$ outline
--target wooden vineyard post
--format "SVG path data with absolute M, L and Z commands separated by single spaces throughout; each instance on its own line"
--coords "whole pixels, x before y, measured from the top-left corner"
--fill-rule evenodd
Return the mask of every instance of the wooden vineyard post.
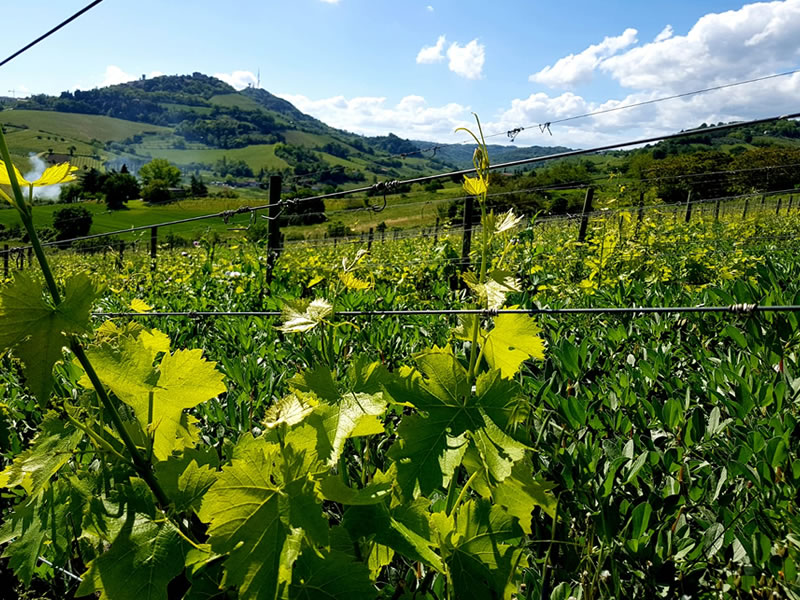
M 151 270 L 153 273 L 156 269 L 157 259 L 157 233 L 158 227 L 154 225 L 151 229 L 150 244 Z
M 373 242 L 374 240 L 374 230 L 371 226 L 369 229 L 368 236 L 368 243 L 367 245 L 368 251 L 371 251 Z
M 749 203 L 749 197 L 747 197 L 746 196 L 741 219 L 745 219 L 747 215 Z
M 761 205 L 762 209 L 765 205 L 766 203 L 766 194 L 762 194 L 761 199 Z
M 687 197 L 685 217 L 685 223 L 690 223 L 692 214 L 692 194 L 691 189 L 688 193 Z
M 471 244 L 473 221 L 474 196 L 466 196 L 463 215 L 463 235 L 462 242 L 461 265 L 462 272 L 468 270 L 470 262 L 469 257 L 471 249 Z
M 439 231 L 440 219 L 441 218 L 437 217 L 435 222 L 434 235 L 434 242 L 433 240 L 434 247 L 438 242 L 438 235 Z
M 268 215 L 269 220 L 267 252 L 267 284 L 271 283 L 275 264 L 280 252 L 280 227 L 279 216 L 282 208 L 279 205 L 281 197 L 281 189 L 282 181 L 281 176 L 270 176 L 269 187 L 269 203 L 270 205 Z
M 777 200 L 775 213 L 777 217 L 779 215 L 782 203 L 782 198 L 779 197 Z
M 33 264 L 33 248 L 29 246 L 27 250 L 29 268 L 32 268 Z
M 4 244 L 3 251 L 3 266 L 4 278 L 9 278 L 9 253 L 8 244 Z
M 592 211 L 593 188 L 589 187 L 586 192 L 581 218 L 578 236 L 578 242 L 584 242 L 588 226 L 589 219 L 589 215 Z
M 24 270 L 24 249 L 20 248 L 18 249 L 17 250 L 17 265 L 19 270 Z
M 121 272 L 123 269 L 124 261 L 124 257 L 125 241 L 121 239 L 119 241 L 119 251 L 117 263 L 118 269 Z
M 644 192 L 640 192 L 638 207 L 637 222 L 634 234 L 634 239 L 638 238 L 638 235 L 643 221 L 644 213 Z
M 793 195 L 790 195 L 789 197 L 789 201 L 788 201 L 786 213 L 788 214 L 790 213 L 792 209 L 793 199 Z
M 715 202 L 714 217 L 715 222 L 719 222 L 720 210 L 720 198 L 717 198 Z

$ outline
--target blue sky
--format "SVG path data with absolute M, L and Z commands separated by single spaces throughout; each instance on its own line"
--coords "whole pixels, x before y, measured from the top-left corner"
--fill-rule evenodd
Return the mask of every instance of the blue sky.
M 151 0 L 106 0 L 88 14 L 0 70 L 0 95 L 59 92 L 66 89 L 86 89 L 143 75 L 199 72 L 218 75 L 238 87 L 254 82 L 260 68 L 261 86 L 333 125 L 366 134 L 394 133 L 421 139 L 454 142 L 453 128 L 468 123 L 474 110 L 492 133 L 589 111 L 800 67 L 800 0 L 758 3 L 670 0 L 495 1 L 456 0 L 294 0 L 290 2 Z M 703 122 L 768 116 L 797 109 L 800 76 L 796 76 L 553 127 L 552 136 L 530 128 L 518 137 L 517 144 L 589 145 L 690 127 Z M 87 0 L 40 0 L 33 11 L 27 2 L 4 3 L 4 21 L 14 23 L 0 38 L 0 53 L 3 58 L 84 5 Z

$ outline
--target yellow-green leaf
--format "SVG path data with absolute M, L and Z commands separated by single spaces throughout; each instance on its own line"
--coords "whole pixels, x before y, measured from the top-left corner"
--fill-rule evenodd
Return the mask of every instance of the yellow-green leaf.
M 504 377 L 509 378 L 514 376 L 519 370 L 521 363 L 530 358 L 544 360 L 545 341 L 539 336 L 540 330 L 532 318 L 523 314 L 501 314 L 495 320 L 495 326 L 485 337 L 484 353 L 488 363 L 494 369 L 499 369 Z
M 89 315 L 91 306 L 97 294 L 97 289 L 84 273 L 67 280 L 62 300 L 57 306 L 53 306 L 44 300 L 42 286 L 23 273 L 18 273 L 13 283 L 0 290 L 0 351 L 9 350 L 22 361 L 28 386 L 42 404 L 48 399 L 53 384 L 52 371 L 54 364 L 63 358 L 62 349 L 68 345 L 68 335 L 84 333 L 90 328 Z
M 467 194 L 475 196 L 480 196 L 487 192 L 488 186 L 482 177 L 471 178 L 465 176 L 463 186 L 464 189 Z

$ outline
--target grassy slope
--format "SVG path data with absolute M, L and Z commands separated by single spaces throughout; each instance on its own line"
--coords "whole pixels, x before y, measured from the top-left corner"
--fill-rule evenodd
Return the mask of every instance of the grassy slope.
M 31 129 L 54 134 L 62 137 L 88 141 L 94 138 L 102 142 L 111 141 L 119 141 L 136 134 L 141 134 L 146 131 L 153 131 L 161 133 L 169 133 L 170 128 L 102 116 L 42 111 L 14 110 L 0 112 L 0 123 L 15 125 L 26 125 Z

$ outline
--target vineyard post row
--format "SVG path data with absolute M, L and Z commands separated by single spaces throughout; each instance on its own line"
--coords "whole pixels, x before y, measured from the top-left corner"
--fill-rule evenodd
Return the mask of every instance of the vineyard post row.
M 281 232 L 280 217 L 285 209 L 280 202 L 282 183 L 282 176 L 270 176 L 269 199 L 270 206 L 268 216 L 261 217 L 268 220 L 267 253 L 267 280 L 271 281 L 275 264 L 283 248 L 283 236 Z M 461 272 L 469 269 L 475 213 L 473 196 L 465 196 L 464 202 L 460 267 Z M 4 244 L 1 253 L 3 257 L 3 276 L 8 279 L 12 266 L 11 258 L 15 257 L 16 269 L 22 271 L 25 267 L 25 250 L 27 250 L 29 268 L 33 266 L 32 247 L 14 247 Z M 579 221 L 577 239 L 578 243 L 584 243 L 593 211 L 594 187 L 588 186 Z M 151 262 L 151 272 L 157 272 L 158 233 L 159 225 L 154 225 L 150 228 L 150 239 L 149 250 Z M 637 237 L 644 218 L 644 194 L 640 193 L 639 202 L 630 208 L 637 211 L 634 238 Z M 693 216 L 693 205 L 703 201 L 694 197 L 690 188 L 685 204 L 684 223 L 690 223 Z M 124 266 L 124 255 L 126 248 L 136 246 L 120 239 L 117 248 L 116 266 L 121 272 Z M 718 222 L 725 209 L 722 198 L 715 198 L 713 211 L 714 221 Z M 365 244 L 371 249 L 374 239 L 374 228 L 370 228 L 368 232 L 364 232 L 356 241 Z M 434 245 L 438 240 L 440 220 L 437 216 L 435 227 L 430 230 L 423 230 L 424 238 L 433 233 Z M 791 193 L 785 206 L 785 214 L 790 214 L 794 206 L 794 197 Z M 774 215 L 779 216 L 784 205 L 782 197 L 777 197 Z M 741 215 L 742 219 L 746 218 L 749 208 L 749 196 L 745 196 Z M 672 207 L 673 219 L 676 223 L 681 204 L 677 204 Z M 768 194 L 764 193 L 761 197 L 760 205 L 762 212 L 766 210 L 766 198 Z M 399 240 L 397 230 L 393 230 L 393 241 Z M 385 229 L 381 229 L 381 242 L 385 242 Z M 337 238 L 333 238 L 334 247 L 337 244 Z M 104 256 L 108 250 L 107 246 L 104 250 Z M 706 208 L 701 206 L 701 213 Z M 620 221 L 620 232 L 623 226 Z

